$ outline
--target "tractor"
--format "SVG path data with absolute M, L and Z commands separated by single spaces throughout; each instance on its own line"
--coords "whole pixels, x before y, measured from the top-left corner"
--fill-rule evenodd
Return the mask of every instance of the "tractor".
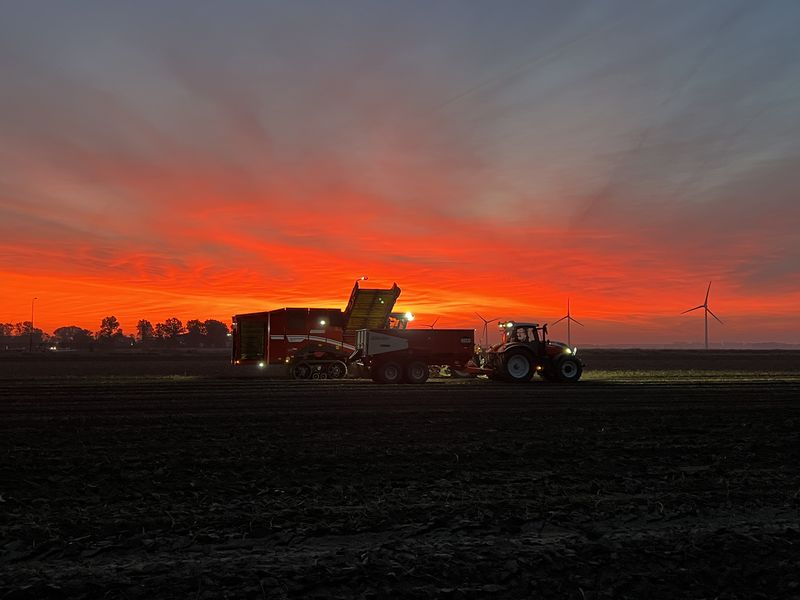
M 502 339 L 500 343 L 485 349 L 480 349 L 473 361 L 492 379 L 514 382 L 529 382 L 537 372 L 544 380 L 569 383 L 576 382 L 581 378 L 584 364 L 576 357 L 577 348 L 571 348 L 565 343 L 548 340 L 547 325 L 540 326 L 535 323 L 526 323 L 507 321 L 499 323 Z

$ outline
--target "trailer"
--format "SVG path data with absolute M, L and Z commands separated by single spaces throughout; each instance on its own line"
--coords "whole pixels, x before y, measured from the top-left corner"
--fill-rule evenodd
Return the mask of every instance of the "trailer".
M 428 379 L 431 365 L 446 365 L 454 369 L 462 369 L 469 363 L 475 351 L 475 329 L 416 329 L 378 330 L 361 329 L 357 333 L 355 349 L 349 361 L 358 361 L 368 369 L 370 377 L 375 381 L 381 383 L 423 383 Z

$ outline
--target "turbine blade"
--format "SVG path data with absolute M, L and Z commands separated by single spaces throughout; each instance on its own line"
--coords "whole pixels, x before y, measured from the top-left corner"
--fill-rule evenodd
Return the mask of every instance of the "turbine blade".
M 432 324 L 431 327 L 432 329 L 435 326 L 439 319 L 439 317 L 437 317 Z
M 710 313 L 720 324 L 724 324 L 722 320 L 721 320 L 709 309 L 707 309 L 708 313 Z
M 493 322 L 498 321 L 499 321 L 500 317 L 496 317 L 498 318 L 494 318 L 488 321 L 487 320 L 487 325 Z
M 570 320 L 581 326 L 583 326 L 583 324 L 576 319 L 575 319 L 571 317 L 570 316 Z
M 554 325 L 568 318 L 566 317 L 568 316 L 564 316 L 553 322 L 551 325 Z
M 706 295 L 705 298 L 704 305 L 707 306 L 710 289 L 711 285 L 711 281 L 709 281 L 709 282 Z
M 706 308 L 705 305 L 699 305 L 699 306 L 686 310 L 679 314 L 685 314 L 689 312 L 703 308 Z
M 479 313 L 475 312 L 474 314 L 480 318 L 481 320 L 485 322 L 486 321 Z

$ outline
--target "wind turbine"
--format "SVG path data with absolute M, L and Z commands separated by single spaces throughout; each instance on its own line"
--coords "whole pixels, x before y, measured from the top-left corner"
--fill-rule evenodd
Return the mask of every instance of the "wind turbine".
M 488 325 L 491 323 L 499 320 L 500 317 L 488 320 L 481 316 L 479 313 L 475 312 L 476 316 L 477 316 L 482 320 L 484 324 L 483 331 L 484 342 L 484 346 L 488 346 Z
M 724 324 L 710 309 L 708 306 L 708 300 L 711 284 L 710 280 L 706 293 L 704 303 L 698 306 L 682 312 L 681 314 L 685 314 L 700 309 L 704 309 L 705 342 L 705 349 L 709 350 L 708 337 L 708 314 L 711 314 L 720 324 Z
M 438 317 L 431 323 L 433 324 L 428 324 L 422 325 L 420 326 L 431 328 L 429 329 L 433 329 L 438 321 L 439 319 L 439 317 Z
M 551 326 L 556 324 L 563 320 L 567 320 L 568 340 L 568 344 L 571 348 L 571 322 L 574 322 L 581 326 L 584 325 L 572 317 L 570 311 L 570 300 L 568 297 L 567 308 L 567 314 L 554 322 L 553 322 Z

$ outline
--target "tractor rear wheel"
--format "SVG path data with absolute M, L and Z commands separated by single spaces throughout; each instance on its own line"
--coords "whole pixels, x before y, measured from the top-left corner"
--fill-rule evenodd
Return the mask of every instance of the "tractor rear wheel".
M 405 370 L 406 381 L 409 383 L 415 383 L 420 384 L 426 382 L 430 374 L 429 367 L 424 363 L 420 361 L 412 361 L 406 365 Z
M 580 378 L 582 374 L 582 367 L 580 362 L 576 359 L 572 357 L 565 357 L 558 362 L 556 368 L 556 373 L 559 381 L 567 383 L 577 382 Z
M 513 382 L 526 382 L 531 380 L 535 372 L 532 360 L 528 352 L 518 349 L 512 349 L 504 354 L 503 359 L 503 369 L 506 379 Z
M 403 379 L 403 370 L 400 364 L 395 361 L 388 361 L 379 364 L 374 367 L 376 380 L 381 383 L 395 384 L 396 383 L 402 383 Z

